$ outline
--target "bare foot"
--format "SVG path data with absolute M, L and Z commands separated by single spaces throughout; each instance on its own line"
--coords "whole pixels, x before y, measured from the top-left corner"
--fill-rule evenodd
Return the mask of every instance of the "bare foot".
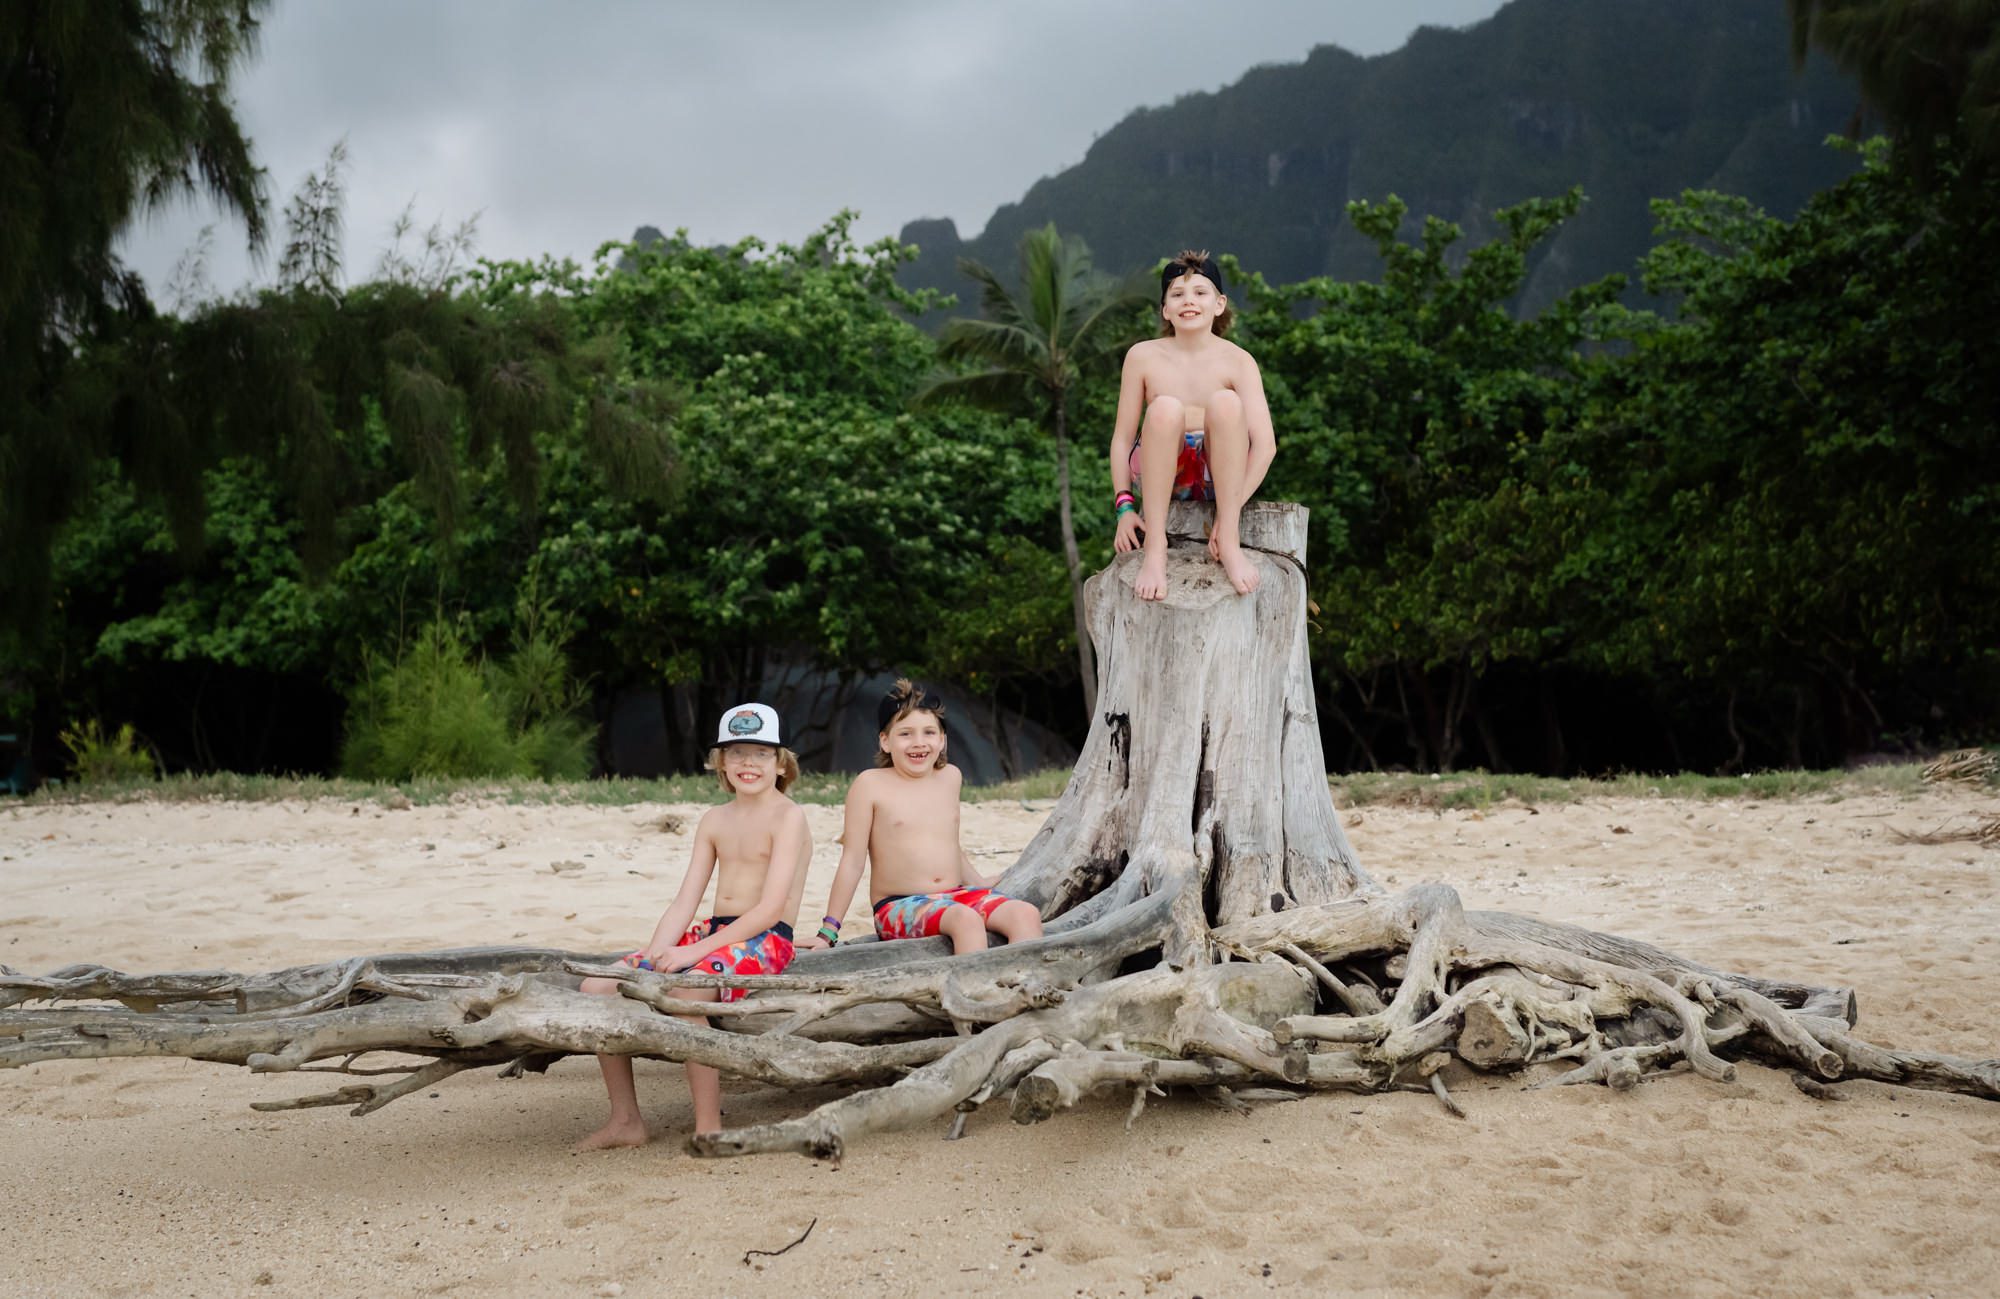
M 1258 588 L 1261 578 L 1256 566 L 1243 551 L 1239 543 L 1231 542 L 1218 542 L 1215 546 L 1215 552 L 1232 585 L 1239 595 L 1247 595 Z
M 1140 571 L 1134 583 L 1135 594 L 1142 600 L 1155 601 L 1164 599 L 1167 586 L 1165 573 L 1166 557 L 1165 547 L 1161 546 L 1156 550 L 1149 545 L 1145 551 Z
M 638 1147 L 646 1144 L 651 1139 L 643 1121 L 629 1124 L 613 1121 L 578 1142 L 572 1149 L 577 1152 L 618 1148 Z

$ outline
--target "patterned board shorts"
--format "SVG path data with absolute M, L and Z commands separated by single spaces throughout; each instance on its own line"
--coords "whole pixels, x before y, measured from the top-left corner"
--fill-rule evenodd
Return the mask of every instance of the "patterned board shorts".
M 776 926 L 750 938 L 712 952 L 691 969 L 718 975 L 774 975 L 782 972 L 794 959 L 793 931 L 788 923 L 779 922 Z M 697 923 L 684 934 L 676 946 L 687 946 L 701 941 L 736 918 L 719 916 Z M 642 950 L 623 957 L 620 963 L 648 971 L 656 968 Z M 724 988 L 719 990 L 718 1001 L 733 1002 L 747 995 L 748 989 Z
M 984 920 L 1000 907 L 1013 899 L 995 891 L 983 888 L 961 888 L 938 892 L 887 897 L 874 904 L 874 921 L 878 936 L 884 939 L 930 937 L 938 934 L 941 920 L 952 905 L 968 906 Z
M 1177 461 L 1172 500 L 1214 501 L 1215 495 L 1209 464 L 1205 449 L 1205 430 L 1193 430 L 1183 434 L 1183 444 Z M 1135 440 L 1130 459 L 1130 473 L 1135 492 L 1140 490 L 1141 448 Z

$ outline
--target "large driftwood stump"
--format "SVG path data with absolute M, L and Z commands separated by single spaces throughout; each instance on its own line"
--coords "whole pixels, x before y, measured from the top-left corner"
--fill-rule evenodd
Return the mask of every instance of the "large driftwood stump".
M 1891 1050 L 1855 1039 L 1853 992 L 1714 970 L 1638 941 L 1499 912 L 1466 912 L 1452 888 L 1426 884 L 1388 895 L 1360 867 L 1338 824 L 1323 771 L 1306 654 L 1305 511 L 1289 505 L 1253 505 L 1243 530 L 1264 582 L 1251 597 L 1237 597 L 1204 553 L 1201 509 L 1175 507 L 1167 599 L 1140 603 L 1130 585 L 1140 557 L 1124 556 L 1087 586 L 1100 672 L 1099 711 L 1068 789 L 1002 884 L 1039 904 L 1052 923 L 1042 940 L 953 960 L 940 941 L 856 944 L 804 956 L 785 976 L 744 978 L 631 971 L 592 954 L 498 948 L 369 957 L 255 975 L 208 972 L 142 975 L 80 965 L 38 977 L 0 968 L 0 1069 L 44 1060 L 169 1055 L 243 1065 L 260 1072 L 308 1070 L 385 1078 L 259 1108 L 346 1105 L 363 1114 L 466 1068 L 495 1063 L 519 1074 L 571 1053 L 604 1052 L 696 1061 L 788 1089 L 839 1083 L 861 1089 L 791 1120 L 695 1138 L 690 1147 L 706 1156 L 784 1150 L 835 1158 L 860 1133 L 913 1126 L 1005 1098 L 1017 1122 L 1039 1122 L 1097 1092 L 1128 1094 L 1134 1114 L 1162 1086 L 1195 1086 L 1224 1101 L 1236 1085 L 1434 1092 L 1449 1106 L 1441 1070 L 1453 1060 L 1486 1072 L 1572 1062 L 1536 1085 L 1599 1082 L 1624 1090 L 1651 1073 L 1682 1066 L 1725 1082 L 1744 1058 L 1791 1068 L 1805 1088 L 1856 1076 L 2000 1099 L 2000 1062 Z M 712 1029 L 669 1018 L 673 987 L 753 987 L 749 1000 L 708 1007 Z M 578 975 L 622 979 L 624 999 L 582 995 Z
M 1131 591 L 1139 557 L 1129 554 L 1090 580 L 1085 591 L 1100 670 L 1098 709 L 1070 783 L 1050 818 L 1002 881 L 1003 889 L 1039 903 L 1046 915 L 1091 915 L 1154 892 L 1198 890 L 1188 896 L 1167 944 L 1179 964 L 1195 960 L 1209 925 L 1380 890 L 1361 868 L 1338 822 L 1327 785 L 1307 650 L 1304 564 L 1307 512 L 1294 504 L 1252 504 L 1243 513 L 1243 542 L 1261 570 L 1262 583 L 1250 597 L 1238 596 L 1205 550 L 1207 507 L 1177 503 L 1170 510 L 1169 592 L 1162 602 L 1140 601 Z

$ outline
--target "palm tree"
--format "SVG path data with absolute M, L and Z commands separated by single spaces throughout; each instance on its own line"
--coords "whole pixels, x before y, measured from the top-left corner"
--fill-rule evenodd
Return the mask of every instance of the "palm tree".
M 1017 297 L 994 271 L 975 261 L 961 258 L 958 269 L 980 285 L 983 318 L 955 320 L 945 325 L 938 354 L 946 364 L 984 367 L 935 377 L 917 395 L 918 406 L 962 402 L 1034 420 L 1053 436 L 1057 457 L 1060 527 L 1070 581 L 1080 671 L 1088 715 L 1096 711 L 1096 673 L 1083 602 L 1081 564 L 1073 520 L 1068 419 L 1072 394 L 1083 384 L 1115 375 L 1124 349 L 1143 332 L 1138 310 L 1150 300 L 1137 278 L 1120 282 L 1094 269 L 1087 246 L 1080 237 L 1060 235 L 1053 223 L 1024 235 L 1020 246 L 1021 294 Z

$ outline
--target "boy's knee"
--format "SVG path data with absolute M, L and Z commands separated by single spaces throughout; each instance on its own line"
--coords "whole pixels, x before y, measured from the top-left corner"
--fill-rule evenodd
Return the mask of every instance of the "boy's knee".
M 969 907 L 959 903 L 952 903 L 942 914 L 939 919 L 939 931 L 947 935 L 960 934 L 984 927 L 984 923 L 980 916 Z
M 1243 407 L 1240 395 L 1232 389 L 1223 389 L 1211 394 L 1204 408 L 1212 419 L 1234 420 L 1242 415 Z
M 1153 401 L 1146 413 L 1145 426 L 1171 430 L 1174 434 L 1179 434 L 1182 428 L 1186 407 L 1179 399 L 1171 396 L 1160 396 Z
M 993 927 L 1011 935 L 1031 936 L 1041 934 L 1041 918 L 1039 910 L 1031 903 L 1021 900 L 1011 900 L 996 908 L 992 916 Z

